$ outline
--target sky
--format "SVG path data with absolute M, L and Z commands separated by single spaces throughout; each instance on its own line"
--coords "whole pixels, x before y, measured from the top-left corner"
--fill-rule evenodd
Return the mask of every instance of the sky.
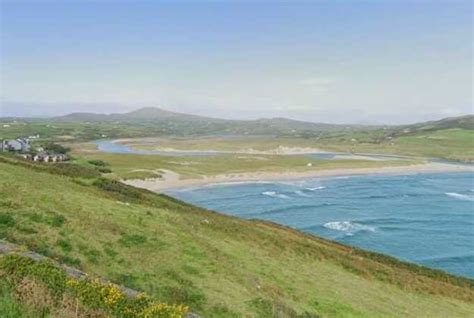
M 473 113 L 472 82 L 473 69 L 472 6 L 471 1 L 258 1 L 75 1 L 71 0 L 43 1 L 0 0 L 0 36 L 0 116 L 51 116 L 80 111 L 104 112 L 124 112 L 146 106 L 215 117 L 247 119 L 266 117 L 282 117 L 319 122 L 344 123 L 407 123 Z

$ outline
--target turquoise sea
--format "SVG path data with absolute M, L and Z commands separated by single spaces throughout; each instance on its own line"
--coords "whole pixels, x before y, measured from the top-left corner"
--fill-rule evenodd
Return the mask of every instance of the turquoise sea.
M 293 227 L 302 231 L 350 245 L 387 254 L 402 259 L 439 269 L 455 274 L 474 278 L 474 173 L 438 173 L 395 176 L 357 176 L 310 179 L 288 182 L 262 182 L 215 185 L 198 188 L 168 191 L 170 195 L 202 207 L 244 218 L 268 220 Z

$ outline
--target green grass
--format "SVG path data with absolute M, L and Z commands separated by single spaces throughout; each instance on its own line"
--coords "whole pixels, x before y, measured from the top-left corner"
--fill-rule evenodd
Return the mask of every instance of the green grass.
M 126 186 L 104 179 L 88 180 L 51 171 L 0 162 L 0 215 L 9 215 L 0 226 L 0 237 L 59 260 L 74 260 L 76 266 L 93 275 L 98 275 L 146 292 L 164 302 L 185 304 L 205 317 L 308 317 L 312 316 L 333 317 L 469 317 L 474 311 L 474 290 L 472 281 L 399 261 L 382 255 L 363 251 L 324 240 L 267 222 L 243 220 L 197 208 L 171 198 Z M 112 158 L 102 158 L 113 167 Z M 62 221 L 51 221 L 60 216 Z
M 459 119 L 448 124 L 444 123 L 422 125 L 394 126 L 381 129 L 358 127 L 349 128 L 344 126 L 334 127 L 328 130 L 298 130 L 294 132 L 290 129 L 268 126 L 263 129 L 266 136 L 262 137 L 257 134 L 258 130 L 251 129 L 252 134 L 246 136 L 247 131 L 245 122 L 235 122 L 237 128 L 230 131 L 225 130 L 225 124 L 214 127 L 196 127 L 186 122 L 181 122 L 177 125 L 166 121 L 106 122 L 61 122 L 49 120 L 21 120 L 15 121 L 0 118 L 0 139 L 40 134 L 40 139 L 34 141 L 34 146 L 50 142 L 79 142 L 105 138 L 137 138 L 127 142 L 134 147 L 142 149 L 171 148 L 186 150 L 212 150 L 231 151 L 252 149 L 262 151 L 267 151 L 280 147 L 308 147 L 328 150 L 400 154 L 468 161 L 474 161 L 474 128 L 471 117 L 463 120 Z M 222 134 L 230 134 L 226 137 L 217 137 Z M 201 137 L 214 134 L 218 136 L 212 137 Z
M 21 120 L 14 121 L 0 118 L 0 139 L 17 138 L 21 136 L 40 135 L 40 139 L 36 142 L 53 141 L 88 141 L 103 138 L 140 137 L 144 136 L 157 135 L 164 133 L 166 129 L 150 124 L 145 125 L 125 123 L 103 122 L 94 123 L 82 122 L 59 122 L 55 121 L 38 119 L 32 120 Z M 7 125 L 10 127 L 3 127 Z
M 453 160 L 470 161 L 474 161 L 474 130 L 453 128 L 440 130 L 424 132 L 410 133 L 389 139 L 377 134 L 377 132 L 362 132 L 351 134 L 336 135 L 318 140 L 315 146 L 324 149 L 339 151 L 365 152 L 399 154 L 415 156 L 434 157 Z
M 145 179 L 159 176 L 161 169 L 170 170 L 180 174 L 185 178 L 193 178 L 201 176 L 211 176 L 222 174 L 256 172 L 271 172 L 294 171 L 298 172 L 331 169 L 370 168 L 408 165 L 423 162 L 419 160 L 386 160 L 380 161 L 351 159 L 329 160 L 321 160 L 313 159 L 303 155 L 269 155 L 227 154 L 212 156 L 171 156 L 103 153 L 86 149 L 81 145 L 75 147 L 73 152 L 79 164 L 87 165 L 87 161 L 94 160 L 101 160 L 107 162 L 112 172 L 108 177 L 122 179 Z M 308 167 L 309 162 L 312 166 Z
M 5 318 L 31 318 L 38 317 L 32 313 L 23 305 L 16 300 L 13 295 L 13 288 L 9 283 L 4 280 L 0 280 L 0 317 Z

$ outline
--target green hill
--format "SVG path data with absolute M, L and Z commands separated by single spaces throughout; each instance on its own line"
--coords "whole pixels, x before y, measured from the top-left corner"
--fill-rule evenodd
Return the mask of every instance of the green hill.
M 78 268 L 87 272 L 147 293 L 160 301 L 171 304 L 184 304 L 204 317 L 467 317 L 474 314 L 474 281 L 403 262 L 382 255 L 348 247 L 267 222 L 243 220 L 194 207 L 163 195 L 159 195 L 101 178 L 97 171 L 67 164 L 47 165 L 36 165 L 6 157 L 0 157 L 0 234 L 1 238 Z M 0 304 L 11 303 L 16 285 L 0 292 Z
M 6 123 L 9 127 L 5 128 L 0 125 L 0 138 L 8 136 L 14 136 L 13 132 L 25 131 L 29 134 L 39 134 L 50 137 L 67 135 L 82 140 L 91 140 L 101 138 L 104 134 L 109 138 L 155 136 L 163 135 L 186 136 L 220 135 L 227 136 L 231 135 L 304 136 L 313 136 L 322 132 L 360 130 L 368 130 L 375 129 L 375 126 L 343 125 L 307 122 L 282 118 L 267 118 L 252 120 L 234 120 L 215 118 L 174 112 L 152 107 L 147 107 L 126 113 L 101 114 L 97 113 L 73 113 L 63 116 L 45 119 L 35 118 L 0 118 L 0 124 Z

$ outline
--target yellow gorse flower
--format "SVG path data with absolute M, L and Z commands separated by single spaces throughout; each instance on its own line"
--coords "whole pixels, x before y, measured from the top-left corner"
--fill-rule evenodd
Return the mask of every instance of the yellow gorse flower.
M 79 280 L 72 278 L 66 280 L 66 287 L 75 293 L 77 297 L 84 301 L 92 298 L 101 303 L 112 312 L 124 314 L 126 317 L 149 318 L 183 318 L 189 308 L 184 305 L 170 305 L 163 303 L 153 302 L 151 297 L 144 293 L 138 294 L 135 298 L 136 302 L 129 303 L 125 294 L 118 286 L 111 283 L 103 284 L 99 279 L 89 280 Z

